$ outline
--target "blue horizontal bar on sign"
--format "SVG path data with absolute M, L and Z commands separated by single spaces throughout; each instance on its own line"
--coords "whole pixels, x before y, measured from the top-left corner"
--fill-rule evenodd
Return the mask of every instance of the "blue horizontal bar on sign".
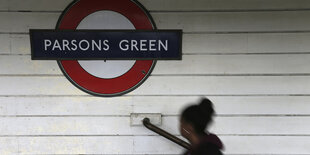
M 182 60 L 182 30 L 154 30 L 150 31 L 146 30 L 30 30 L 30 35 L 32 56 L 32 60 L 141 60 L 148 60 L 152 59 L 159 60 Z

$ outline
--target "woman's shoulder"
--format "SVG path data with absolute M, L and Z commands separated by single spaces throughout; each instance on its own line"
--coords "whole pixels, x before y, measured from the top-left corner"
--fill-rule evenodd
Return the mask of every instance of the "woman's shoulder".
M 186 154 L 191 155 L 222 155 L 222 151 L 224 148 L 223 144 L 218 136 L 214 135 L 216 134 L 206 134 L 200 144 L 196 146 L 192 146 L 194 147 Z
M 222 142 L 218 136 L 212 133 L 209 133 L 205 135 L 203 139 L 201 144 L 204 145 L 214 145 L 214 147 L 216 147 L 221 150 L 224 149 L 224 146 Z

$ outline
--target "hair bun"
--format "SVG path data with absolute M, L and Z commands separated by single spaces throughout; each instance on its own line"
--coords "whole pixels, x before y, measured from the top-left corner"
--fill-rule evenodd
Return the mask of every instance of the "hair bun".
M 198 106 L 199 106 L 199 108 L 202 112 L 203 114 L 209 116 L 209 117 L 213 115 L 214 113 L 213 103 L 208 99 L 207 98 L 203 98 L 200 102 Z

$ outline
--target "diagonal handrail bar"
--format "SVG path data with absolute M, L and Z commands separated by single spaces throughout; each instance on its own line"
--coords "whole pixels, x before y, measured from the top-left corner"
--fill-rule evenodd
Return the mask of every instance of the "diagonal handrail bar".
M 159 128 L 151 123 L 149 118 L 144 118 L 143 121 L 143 125 L 147 128 L 156 133 L 166 138 L 183 147 L 187 149 L 190 149 L 191 145 L 188 143 L 167 132 L 160 128 Z

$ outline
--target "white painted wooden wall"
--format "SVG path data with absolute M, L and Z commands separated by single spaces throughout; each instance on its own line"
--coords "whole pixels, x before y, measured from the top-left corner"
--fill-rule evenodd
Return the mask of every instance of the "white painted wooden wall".
M 28 32 L 29 28 L 54 28 L 59 15 L 71 0 L 0 0 L 0 151 L 0 155 L 23 154 L 164 154 L 181 154 L 182 148 L 142 127 L 130 127 L 130 113 L 163 113 L 163 123 L 161 127 L 178 136 L 178 115 L 183 107 L 198 100 L 200 96 L 206 96 L 213 101 L 218 115 L 210 130 L 218 134 L 226 146 L 225 155 L 310 155 L 310 0 L 139 0 L 150 11 L 159 29 L 184 29 L 183 61 L 159 61 L 151 77 L 140 87 L 128 95 L 116 98 L 101 98 L 89 96 L 76 88 L 63 76 L 55 61 L 31 61 Z

